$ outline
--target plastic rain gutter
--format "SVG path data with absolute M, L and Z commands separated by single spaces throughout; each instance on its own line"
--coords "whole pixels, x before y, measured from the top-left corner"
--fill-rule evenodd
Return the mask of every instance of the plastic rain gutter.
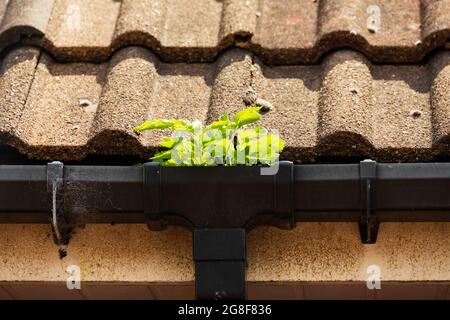
M 296 222 L 311 221 L 343 221 L 359 223 L 362 243 L 372 243 L 376 241 L 379 223 L 387 221 L 450 221 L 450 163 L 430 163 L 386 164 L 368 160 L 355 164 L 294 165 L 289 162 L 280 162 L 277 173 L 273 175 L 261 175 L 261 167 L 162 167 L 151 162 L 140 167 L 124 166 L 98 166 L 64 165 L 58 161 L 44 165 L 0 165 L 0 223 L 51 223 L 55 242 L 59 244 L 68 244 L 73 230 L 87 223 L 146 223 L 151 230 L 162 230 L 169 225 L 183 225 L 193 230 L 193 253 L 196 277 L 196 295 L 198 299 L 245 299 L 246 232 L 259 225 L 272 225 L 289 229 L 294 227 Z

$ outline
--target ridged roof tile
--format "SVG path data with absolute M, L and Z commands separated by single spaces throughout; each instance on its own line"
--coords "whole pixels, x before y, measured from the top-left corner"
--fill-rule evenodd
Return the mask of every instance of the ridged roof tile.
M 324 156 L 353 156 L 395 161 L 409 161 L 428 160 L 437 155 L 449 155 L 450 131 L 450 52 L 443 50 L 432 55 L 426 63 L 414 65 L 380 65 L 371 63 L 364 55 L 350 50 L 341 50 L 328 54 L 319 65 L 269 66 L 248 51 L 240 49 L 226 50 L 215 63 L 192 64 L 163 62 L 150 50 L 140 47 L 131 47 L 117 51 L 109 62 L 100 64 L 80 63 L 60 63 L 36 49 L 23 47 L 13 50 L 3 59 L 0 71 L 0 131 L 10 144 L 29 156 L 42 159 L 81 159 L 90 154 L 148 155 L 163 132 L 147 132 L 137 136 L 131 129 L 147 119 L 176 117 L 201 120 L 204 124 L 225 111 L 233 113 L 245 106 L 243 100 L 250 87 L 261 97 L 273 103 L 273 110 L 263 117 L 262 124 L 279 132 L 288 143 L 284 157 L 294 160 L 310 160 Z
M 0 49 L 19 42 L 39 45 L 59 60 L 77 62 L 81 61 L 92 62 L 107 61 L 115 51 L 126 46 L 144 46 L 154 51 L 161 60 L 169 62 L 199 62 L 215 60 L 224 49 L 234 46 L 245 48 L 254 53 L 267 64 L 304 64 L 315 63 L 328 52 L 338 48 L 350 47 L 362 52 L 371 62 L 390 63 L 418 62 L 434 49 L 445 46 L 450 37 L 450 0 L 324 0 L 320 1 L 274 0 L 95 0 L 0 0 Z

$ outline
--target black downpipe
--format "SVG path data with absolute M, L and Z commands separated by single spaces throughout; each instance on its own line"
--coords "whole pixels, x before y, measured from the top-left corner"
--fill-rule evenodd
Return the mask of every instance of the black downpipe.
M 193 257 L 195 265 L 195 289 L 197 299 L 206 300 L 214 299 L 216 300 L 245 299 L 245 278 L 246 256 L 246 229 L 238 228 L 223 229 L 217 228 L 210 229 L 194 229 L 193 234 Z
M 0 223 L 52 223 L 55 242 L 59 244 L 68 244 L 72 230 L 89 223 L 146 223 L 151 230 L 162 230 L 169 225 L 183 225 L 193 230 L 194 256 L 196 271 L 196 296 L 202 299 L 240 299 L 245 298 L 246 231 L 260 225 L 272 225 L 283 228 L 293 228 L 296 222 L 309 221 L 346 221 L 359 223 L 362 243 L 372 243 L 376 241 L 379 223 L 387 221 L 450 221 L 450 163 L 382 164 L 367 160 L 358 164 L 328 165 L 294 165 L 289 162 L 281 162 L 275 175 L 262 175 L 260 167 L 162 167 L 151 162 L 141 167 L 119 166 L 65 166 L 61 163 L 34 166 L 0 165 Z

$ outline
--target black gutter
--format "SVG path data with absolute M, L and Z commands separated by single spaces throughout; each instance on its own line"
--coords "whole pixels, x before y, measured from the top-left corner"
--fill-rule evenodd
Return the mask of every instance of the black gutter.
M 0 165 L 0 223 L 47 223 L 52 221 L 56 243 L 68 243 L 71 230 L 87 223 L 145 223 L 153 230 L 160 230 L 171 224 L 179 224 L 194 230 L 194 256 L 197 271 L 208 270 L 209 274 L 223 275 L 228 271 L 232 272 L 228 281 L 218 281 L 219 289 L 211 287 L 211 276 L 205 280 L 203 271 L 197 274 L 197 298 L 241 298 L 245 295 L 241 281 L 236 285 L 231 279 L 241 279 L 241 271 L 245 261 L 245 231 L 259 225 L 274 225 L 284 228 L 292 228 L 296 222 L 309 221 L 346 221 L 359 223 L 362 242 L 375 243 L 379 222 L 390 221 L 450 221 L 450 163 L 380 164 L 370 161 L 363 161 L 358 164 L 295 165 L 289 162 L 281 162 L 276 175 L 261 175 L 261 167 L 206 167 L 198 168 L 176 167 L 163 167 L 150 163 L 140 167 L 120 166 L 82 166 L 53 163 L 46 165 Z M 206 246 L 198 239 L 209 239 Z
M 259 167 L 210 167 L 206 168 L 164 167 L 154 180 L 144 178 L 149 166 L 134 167 L 128 166 L 64 166 L 63 170 L 65 211 L 77 214 L 85 223 L 146 223 L 144 212 L 147 206 L 154 206 L 159 199 L 152 200 L 158 190 L 162 191 L 161 216 L 169 221 L 189 207 L 205 206 L 202 202 L 213 205 L 236 203 L 238 213 L 249 210 L 231 197 L 237 197 L 244 201 L 257 200 L 267 204 L 266 212 L 257 213 L 273 214 L 273 196 L 275 180 L 280 174 L 273 176 L 259 176 Z M 450 221 L 450 163 L 427 163 L 385 164 L 377 163 L 373 182 L 376 193 L 372 200 L 379 221 Z M 292 202 L 295 221 L 359 221 L 362 209 L 360 184 L 365 178 L 359 176 L 362 163 L 356 164 L 293 165 L 292 196 L 285 199 Z M 50 215 L 49 191 L 47 187 L 47 165 L 0 165 L 0 223 L 48 223 Z M 191 219 L 207 219 L 213 212 L 201 212 Z M 244 223 L 241 227 L 245 227 L 245 220 L 239 217 L 229 217 L 223 221 L 230 224 L 236 219 Z M 192 221 L 178 220 L 190 228 L 195 227 Z M 151 183 L 158 182 L 153 193 Z M 220 225 L 210 227 L 227 227 L 231 225 Z M 217 207 L 215 212 L 223 214 Z M 214 195 L 214 200 L 206 201 Z

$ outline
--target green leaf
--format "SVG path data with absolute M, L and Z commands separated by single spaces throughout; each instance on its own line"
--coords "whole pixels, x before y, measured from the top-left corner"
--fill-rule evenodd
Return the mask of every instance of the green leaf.
M 259 148 L 264 148 L 264 147 L 271 152 L 280 152 L 284 149 L 285 145 L 285 141 L 282 139 L 277 135 L 273 134 L 269 134 L 258 139 L 258 142 Z
M 231 121 L 226 112 L 215 121 L 204 128 L 199 120 L 192 122 L 187 120 L 169 119 L 153 119 L 142 124 L 133 130 L 138 131 L 143 131 L 157 129 L 173 129 L 175 134 L 163 138 L 159 145 L 167 150 L 157 152 L 151 159 L 160 163 L 165 166 L 214 166 L 220 164 L 227 166 L 239 164 L 252 165 L 259 163 L 270 164 L 279 159 L 279 155 L 286 143 L 276 135 L 269 135 L 266 129 L 262 127 L 256 127 L 249 129 L 238 129 L 244 126 L 256 122 L 261 118 L 260 112 L 261 106 L 252 106 L 237 113 Z
M 229 114 L 225 113 L 224 114 L 220 116 L 218 121 L 215 121 L 213 122 L 205 128 L 205 131 L 212 131 L 210 130 L 220 131 L 222 135 L 225 133 L 226 129 L 231 127 L 231 123 L 228 117 L 228 115 Z
M 248 156 L 249 163 L 254 162 L 252 163 L 258 162 L 262 164 L 268 165 L 272 165 L 276 163 L 276 162 L 279 158 L 279 154 L 277 153 L 273 153 L 273 154 L 262 156 Z
M 198 134 L 202 133 L 203 129 L 202 123 L 199 121 L 197 120 L 193 122 L 191 126 L 192 127 L 192 131 L 194 134 Z
M 208 126 L 207 126 L 205 130 L 209 131 L 210 130 L 217 129 L 221 129 L 228 126 L 231 123 L 228 121 L 220 120 L 222 121 L 215 121 Z
M 247 143 L 251 140 L 257 137 L 257 135 L 254 129 L 242 129 L 237 132 L 237 134 L 238 144 L 242 144 Z
M 223 121 L 228 121 L 228 122 L 230 121 L 228 115 L 228 113 L 226 112 L 218 118 L 220 119 L 218 120 Z
M 280 154 L 283 149 L 285 145 L 285 141 L 281 139 L 278 135 L 272 134 L 261 137 L 258 141 L 258 161 L 263 164 L 273 165 L 279 158 Z
M 186 131 L 191 132 L 192 130 L 192 126 L 190 122 L 186 120 L 168 119 L 170 120 L 164 119 L 154 119 L 149 121 L 148 121 L 134 128 L 134 131 L 139 132 L 145 131 L 147 130 L 162 129 L 171 128 L 178 131 Z
M 234 151 L 235 153 L 234 145 L 231 140 L 225 139 L 218 140 L 214 140 L 207 144 L 204 149 L 203 157 L 207 163 L 211 159 L 222 159 L 222 164 L 224 159 L 230 158 L 234 158 Z
M 253 139 L 254 139 L 267 135 L 267 130 L 261 127 L 254 127 L 256 128 L 248 129 L 239 129 L 237 133 L 238 143 L 245 143 Z
M 159 119 L 155 119 L 148 121 L 134 128 L 134 131 L 139 132 L 145 131 L 148 130 L 158 129 L 173 128 L 174 124 L 175 123 L 171 120 Z
M 166 148 L 172 148 L 181 141 L 183 137 L 177 137 L 173 138 L 169 137 L 165 137 L 164 136 L 163 141 L 159 142 L 159 146 Z
M 202 164 L 203 142 L 203 127 L 201 122 L 197 120 L 192 123 L 193 133 L 193 138 L 192 151 L 191 158 L 194 165 L 198 166 Z
M 171 150 L 167 150 L 165 151 L 161 151 L 156 153 L 150 160 L 158 161 L 170 159 L 171 155 Z
M 263 127 L 259 126 L 255 127 L 254 129 L 258 136 L 264 136 L 268 134 L 268 130 Z
M 204 132 L 203 137 L 203 144 L 204 146 L 208 144 L 210 142 L 216 140 L 220 140 L 224 138 L 224 134 L 221 130 L 217 129 L 212 129 Z
M 261 116 L 259 112 L 260 108 L 262 107 L 249 107 L 239 112 L 234 116 L 233 120 L 238 128 L 243 126 L 249 124 L 253 123 L 259 120 Z
M 185 140 L 184 139 L 172 149 L 171 156 L 175 163 L 179 165 L 183 164 L 189 166 L 193 165 L 192 164 L 192 160 L 194 155 L 193 153 L 194 149 L 194 145 L 191 141 Z
M 192 133 L 193 131 L 193 127 L 189 120 L 184 120 L 170 119 L 170 121 L 173 121 L 174 125 L 173 124 L 173 129 L 177 131 L 184 131 Z
M 178 166 L 173 159 L 170 159 L 162 163 L 164 167 L 165 166 Z

